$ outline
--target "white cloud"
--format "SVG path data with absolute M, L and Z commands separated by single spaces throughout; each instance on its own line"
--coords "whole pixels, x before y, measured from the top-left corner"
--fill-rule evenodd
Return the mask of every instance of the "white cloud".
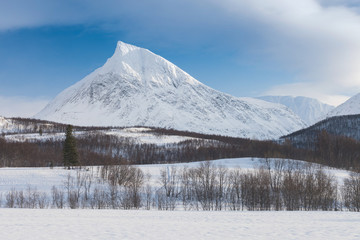
M 43 108 L 44 108 L 49 101 L 50 100 L 38 98 L 18 97 L 8 97 L 0 96 L 0 116 L 11 117 L 31 117 L 37 113 Z

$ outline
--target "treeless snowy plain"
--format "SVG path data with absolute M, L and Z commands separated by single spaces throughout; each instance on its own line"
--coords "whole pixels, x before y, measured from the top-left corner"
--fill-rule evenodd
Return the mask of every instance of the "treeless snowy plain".
M 2 240 L 29 239 L 88 239 L 181 239 L 300 239 L 332 239 L 336 240 L 343 239 L 360 239 L 360 218 L 359 213 L 341 212 L 226 212 L 162 211 L 130 210 L 82 210 L 34 209 L 0 209 L 0 233 Z

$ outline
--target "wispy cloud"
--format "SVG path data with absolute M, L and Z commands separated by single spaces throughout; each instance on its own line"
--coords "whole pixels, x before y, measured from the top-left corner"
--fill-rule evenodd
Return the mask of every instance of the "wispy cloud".
M 49 101 L 48 99 L 35 98 L 19 97 L 8 97 L 0 96 L 0 116 L 11 117 L 31 117 L 40 111 Z

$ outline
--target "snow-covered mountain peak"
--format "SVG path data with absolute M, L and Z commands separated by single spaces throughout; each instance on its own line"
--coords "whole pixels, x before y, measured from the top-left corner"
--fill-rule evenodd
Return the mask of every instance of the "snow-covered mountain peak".
M 118 41 L 117 46 L 115 51 L 114 56 L 118 55 L 123 56 L 127 54 L 132 51 L 140 50 L 141 48 L 138 47 L 130 44 L 125 43 L 121 41 Z
M 201 83 L 172 63 L 148 50 L 119 42 L 113 56 L 102 66 L 77 83 L 62 92 L 39 113 L 35 116 L 36 118 L 77 125 L 110 126 L 142 126 L 168 128 L 212 134 L 263 139 L 268 138 L 276 138 L 306 126 L 293 112 L 282 105 L 270 103 L 261 100 L 246 98 L 238 98 L 215 90 Z
M 112 57 L 108 59 L 106 63 L 97 71 L 101 74 L 114 74 L 119 75 L 123 78 L 135 84 L 140 84 L 148 88 L 168 86 L 177 86 L 186 83 L 197 85 L 201 83 L 179 68 L 167 60 L 146 49 L 135 46 L 119 41 Z

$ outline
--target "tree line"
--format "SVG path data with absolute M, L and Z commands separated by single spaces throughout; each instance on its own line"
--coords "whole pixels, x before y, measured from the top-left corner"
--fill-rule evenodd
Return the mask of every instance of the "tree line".
M 82 165 L 113 165 L 125 161 L 130 164 L 145 164 L 202 161 L 226 158 L 252 157 L 267 158 L 265 157 L 295 159 L 322 164 L 333 167 L 355 170 L 360 169 L 360 142 L 347 137 L 332 135 L 324 131 L 320 132 L 315 139 L 309 140 L 309 147 L 298 146 L 296 141 L 287 139 L 282 142 L 253 140 L 212 135 L 207 135 L 169 130 L 156 130 L 155 134 L 176 134 L 182 136 L 191 136 L 192 138 L 176 143 L 163 144 L 161 145 L 136 142 L 133 138 L 108 135 L 100 131 L 88 131 L 83 134 L 76 136 L 78 160 Z M 12 142 L 0 137 L 0 167 L 33 167 L 56 166 L 65 166 L 62 158 L 64 144 L 63 140 L 52 139 L 44 140 L 36 140 L 21 142 Z

